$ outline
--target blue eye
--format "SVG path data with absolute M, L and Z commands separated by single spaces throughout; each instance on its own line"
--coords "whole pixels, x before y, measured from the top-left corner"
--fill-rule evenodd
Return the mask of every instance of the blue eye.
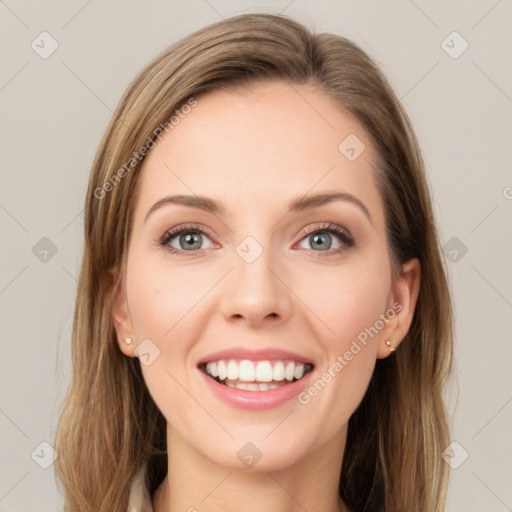
M 182 226 L 166 232 L 160 241 L 160 245 L 166 247 L 171 253 L 182 253 L 186 252 L 191 254 L 195 254 L 199 250 L 207 248 L 211 248 L 212 244 L 207 247 L 201 247 L 205 238 L 211 241 L 205 231 L 197 226 Z
M 159 241 L 159 245 L 163 247 L 172 253 L 182 255 L 186 254 L 191 255 L 196 255 L 200 250 L 212 248 L 213 244 L 210 238 L 200 226 L 194 225 L 187 225 L 174 228 L 166 232 Z M 305 247 L 301 245 L 300 249 L 310 249 L 317 253 L 325 252 L 326 254 L 339 253 L 355 245 L 355 239 L 343 228 L 334 224 L 329 224 L 309 230 L 301 240 L 300 245 L 307 241 L 310 247 Z M 206 240 L 208 245 L 204 246 Z
M 348 233 L 348 232 L 339 226 L 333 224 L 329 224 L 324 227 L 317 228 L 313 231 L 311 231 L 303 238 L 301 242 L 308 241 L 311 248 L 316 249 L 314 252 L 322 252 L 326 251 L 333 252 L 340 252 L 355 245 L 355 241 Z M 333 248 L 333 241 L 336 246 Z M 309 247 L 301 247 L 306 249 Z

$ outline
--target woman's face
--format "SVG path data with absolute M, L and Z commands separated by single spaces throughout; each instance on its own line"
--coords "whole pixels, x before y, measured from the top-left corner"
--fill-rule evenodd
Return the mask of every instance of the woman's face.
M 395 347 L 409 328 L 415 296 L 411 273 L 392 283 L 383 207 L 374 177 L 376 159 L 367 136 L 358 122 L 335 107 L 331 100 L 311 88 L 274 82 L 261 84 L 242 93 L 215 90 L 197 98 L 197 104 L 147 155 L 140 178 L 128 254 L 125 287 L 114 314 L 120 347 L 126 355 L 138 355 L 148 389 L 168 423 L 169 439 L 177 446 L 185 446 L 214 463 L 233 468 L 250 468 L 254 459 L 258 469 L 280 469 L 305 459 L 328 446 L 342 449 L 347 422 L 366 391 L 377 358 L 389 355 L 388 338 Z M 124 344 L 123 337 L 132 337 L 136 343 Z

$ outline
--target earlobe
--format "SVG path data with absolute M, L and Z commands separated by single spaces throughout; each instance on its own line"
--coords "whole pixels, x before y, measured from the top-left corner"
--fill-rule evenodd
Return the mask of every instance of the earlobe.
M 388 347 L 390 352 L 394 352 L 396 350 L 393 345 L 391 340 L 386 340 L 385 343 L 387 347 Z
M 126 294 L 123 288 L 122 281 L 120 277 L 118 268 L 108 270 L 112 281 L 112 317 L 119 347 L 124 354 L 130 357 L 134 357 L 133 348 L 135 345 L 132 330 L 132 325 L 127 303 Z
M 377 357 L 381 359 L 387 357 L 394 352 L 405 337 L 409 329 L 413 319 L 419 293 L 421 280 L 421 266 L 418 259 L 414 258 L 403 265 L 401 274 L 396 280 L 393 286 L 392 301 L 391 309 L 395 311 L 393 318 L 388 322 L 380 334 Z

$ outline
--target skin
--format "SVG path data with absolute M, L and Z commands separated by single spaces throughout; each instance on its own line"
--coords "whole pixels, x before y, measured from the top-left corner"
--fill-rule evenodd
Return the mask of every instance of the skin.
M 359 123 L 316 89 L 265 81 L 239 93 L 215 90 L 198 97 L 198 105 L 152 149 L 145 161 L 140 179 L 125 275 L 117 292 L 114 316 L 120 350 L 131 358 L 138 342 L 149 338 L 161 353 L 149 366 L 141 365 L 148 389 L 167 421 L 168 475 L 152 497 L 155 512 L 194 510 L 207 511 L 327 511 L 348 510 L 337 494 L 348 420 L 365 394 L 376 360 L 391 355 L 385 339 L 396 347 L 406 334 L 412 320 L 420 283 L 419 261 L 407 262 L 400 277 L 392 282 L 382 203 L 374 177 L 376 161 L 369 138 Z M 271 410 L 247 411 L 229 406 L 215 398 L 198 374 L 197 361 L 210 353 L 235 346 L 288 349 L 315 361 L 314 382 L 344 353 L 363 330 L 373 325 L 395 302 L 403 307 L 307 405 L 293 399 Z M 172 227 L 193 222 L 208 232 L 199 251 L 175 255 L 158 245 L 161 237 Z M 287 205 L 293 198 L 328 191 L 344 191 L 356 197 L 365 205 L 372 219 L 350 201 L 335 201 L 312 210 L 287 214 Z M 171 194 L 200 194 L 222 202 L 226 213 L 215 214 L 180 205 L 163 205 L 145 218 L 154 203 Z M 321 248 L 331 243 L 330 255 L 316 247 L 304 228 L 325 227 L 325 221 L 344 227 L 357 241 L 351 248 L 336 236 L 327 234 Z M 353 133 L 366 145 L 366 150 L 352 163 L 338 149 L 339 143 Z M 247 236 L 253 236 L 264 250 L 250 265 L 235 250 Z M 236 453 L 250 440 L 263 456 L 250 470 L 240 462 Z M 170 243 L 184 252 L 179 235 Z M 136 341 L 128 345 L 123 341 L 127 336 Z

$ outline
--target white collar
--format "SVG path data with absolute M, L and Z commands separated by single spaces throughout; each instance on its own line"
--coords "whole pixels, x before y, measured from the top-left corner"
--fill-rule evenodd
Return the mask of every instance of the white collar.
M 129 496 L 127 512 L 153 512 L 153 509 L 151 499 L 146 481 L 146 466 L 143 466 L 136 474 L 132 482 Z

